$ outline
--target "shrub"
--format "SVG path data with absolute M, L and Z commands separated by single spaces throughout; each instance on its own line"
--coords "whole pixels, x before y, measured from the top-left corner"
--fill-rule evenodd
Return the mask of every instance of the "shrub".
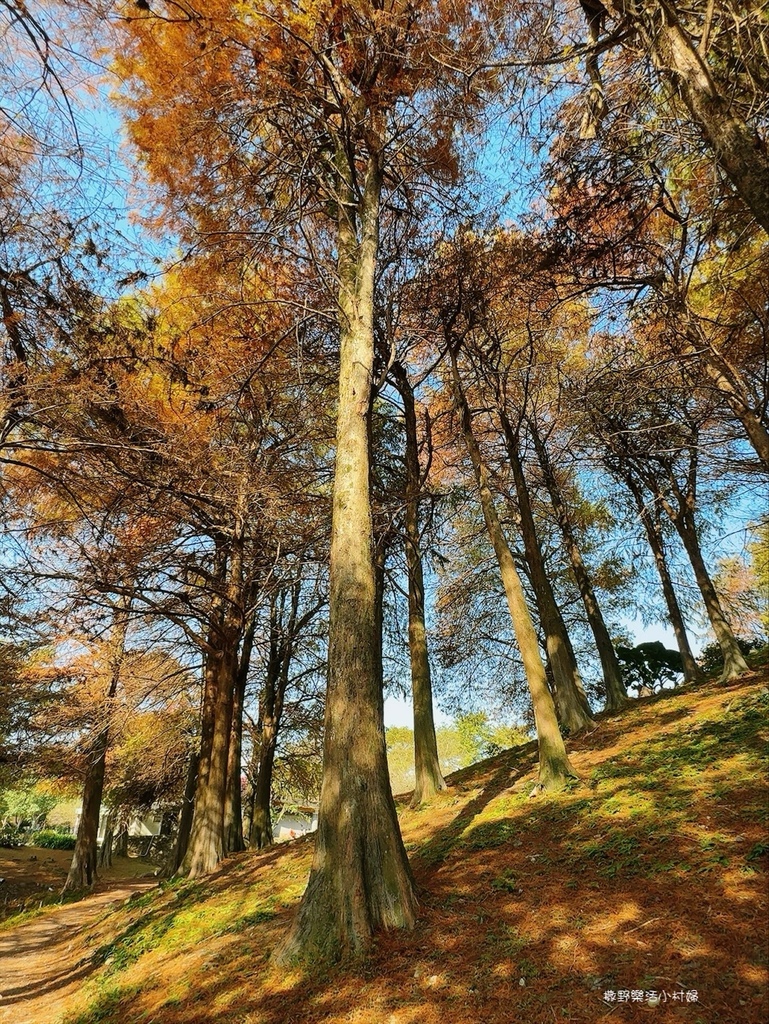
M 707 675 L 718 675 L 723 669 L 724 665 L 722 650 L 717 642 L 712 642 L 705 647 L 701 653 L 698 660 L 700 665 Z M 766 639 L 737 637 L 737 643 L 742 653 L 746 658 L 755 652 L 763 651 L 768 645 Z
M 0 847 L 7 848 L 15 848 L 24 844 L 25 838 L 19 826 L 11 822 L 5 822 L 0 825 Z
M 59 832 L 53 829 L 45 829 L 31 834 L 30 841 L 30 845 L 51 849 L 68 850 L 73 850 L 76 842 L 76 838 L 73 834 Z

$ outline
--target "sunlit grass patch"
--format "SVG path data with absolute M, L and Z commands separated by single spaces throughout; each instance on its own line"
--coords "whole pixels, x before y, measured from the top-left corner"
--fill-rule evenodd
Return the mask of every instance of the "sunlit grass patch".
M 468 829 L 462 839 L 461 844 L 464 849 L 470 850 L 491 849 L 507 844 L 518 837 L 520 830 L 519 825 L 512 821 L 502 819 L 502 820 L 483 822 Z
M 367 958 L 332 969 L 289 974 L 270 965 L 269 954 L 280 942 L 307 880 L 312 842 L 233 860 L 205 884 L 173 882 L 120 906 L 105 923 L 99 943 L 110 949 L 85 991 L 89 1013 L 67 1024 L 198 1024 L 215 1019 L 223 1024 L 460 1024 L 597 1020 L 606 1013 L 603 990 L 628 987 L 661 988 L 660 976 L 669 976 L 708 993 L 709 1006 L 696 1008 L 704 1024 L 727 1017 L 724 1006 L 754 999 L 767 959 L 744 945 L 756 932 L 767 877 L 766 806 L 761 747 L 767 727 L 754 692 L 708 688 L 661 697 L 611 719 L 592 736 L 581 738 L 573 760 L 583 780 L 563 793 L 531 799 L 523 774 L 513 775 L 504 757 L 463 773 L 462 782 L 415 812 L 400 803 L 401 822 L 419 884 L 420 916 L 415 932 L 382 932 Z M 740 1024 L 764 1024 L 749 1001 Z
M 506 959 L 517 959 L 521 953 L 531 945 L 531 940 L 511 926 L 507 925 L 498 925 L 489 929 L 484 936 L 485 950 L 487 956 L 495 960 Z
M 131 985 L 122 985 L 114 983 L 109 983 L 101 986 L 95 994 L 88 1009 L 72 1015 L 68 1014 L 61 1020 L 61 1024 L 103 1024 L 103 1022 L 118 1020 L 121 1008 L 132 1001 L 141 991 L 141 986 L 135 984 Z
M 78 892 L 68 893 L 53 892 L 36 901 L 36 905 L 27 908 L 0 921 L 0 932 L 8 931 L 58 909 L 62 906 L 78 902 L 83 897 L 83 893 Z
M 502 874 L 491 881 L 490 885 L 492 889 L 505 892 L 513 893 L 520 889 L 521 885 L 521 881 L 517 875 L 508 869 Z

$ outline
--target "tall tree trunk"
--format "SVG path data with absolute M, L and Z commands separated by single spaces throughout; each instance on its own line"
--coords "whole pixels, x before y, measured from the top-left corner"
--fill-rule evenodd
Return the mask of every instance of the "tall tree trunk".
M 414 393 L 404 368 L 396 363 L 392 370 L 404 405 L 406 484 L 405 505 L 405 544 L 408 578 L 409 639 L 414 727 L 415 773 L 415 789 L 411 803 L 415 808 L 447 787 L 440 768 L 434 720 L 433 698 L 425 619 L 425 596 L 419 521 L 419 505 L 421 481 Z
M 99 850 L 98 861 L 98 868 L 101 869 L 107 868 L 112 866 L 113 845 L 115 816 L 115 810 L 111 807 L 106 818 L 104 836 Z
M 88 752 L 84 780 L 82 810 L 71 865 L 62 891 L 75 891 L 92 886 L 97 879 L 97 845 L 101 805 L 104 785 L 107 752 L 109 747 L 111 706 L 117 690 L 124 653 L 128 622 L 129 601 L 123 599 L 114 612 L 111 642 L 112 650 L 109 679 L 103 710 L 106 724 L 101 728 L 91 744 Z
M 313 606 L 300 620 L 298 616 L 301 582 L 295 580 L 290 589 L 291 602 L 287 620 L 284 613 L 285 589 L 280 596 L 280 606 L 274 600 L 271 604 L 270 651 L 264 688 L 260 704 L 260 741 L 258 755 L 258 765 L 251 812 L 250 845 L 256 849 L 266 848 L 274 842 L 271 813 L 272 781 L 277 743 L 288 685 L 296 635 L 319 609 L 320 605 Z
M 128 833 L 129 821 L 124 808 L 121 808 L 118 821 L 117 832 L 113 841 L 113 856 L 128 857 Z
M 706 611 L 724 658 L 724 667 L 720 681 L 725 682 L 738 677 L 749 669 L 732 630 L 724 613 L 716 590 L 713 584 L 704 561 L 695 524 L 692 514 L 684 512 L 674 520 L 674 524 L 688 554 L 696 580 L 702 596 Z
M 281 624 L 278 604 L 279 598 L 273 595 L 270 602 L 270 617 L 269 654 L 259 709 L 259 745 L 255 760 L 257 773 L 253 789 L 249 838 L 252 849 L 263 849 L 272 845 L 274 840 L 271 815 L 272 778 L 282 704 L 278 696 L 279 681 L 281 673 Z
M 252 833 L 254 817 L 255 795 L 261 745 L 261 719 L 250 731 L 251 754 L 246 772 L 247 778 L 244 806 L 244 821 L 243 826 L 244 836 L 248 841 L 249 845 L 252 845 Z
M 728 372 L 729 364 L 709 347 L 702 356 L 703 365 L 707 374 L 718 390 L 724 397 L 732 411 L 742 424 L 748 438 L 765 469 L 769 471 L 769 432 L 759 416 L 745 395 L 745 390 L 739 387 L 734 373 Z
M 711 343 L 692 312 L 676 295 L 670 300 L 674 312 L 684 318 L 686 329 L 684 333 L 683 354 L 697 361 L 703 368 L 715 387 L 725 399 L 734 414 L 741 423 L 749 440 L 765 469 L 769 470 L 769 431 L 766 424 L 755 407 L 743 375 L 737 366 Z
M 184 793 L 180 812 L 176 838 L 169 866 L 165 873 L 172 875 L 176 874 L 184 859 L 189 843 L 194 811 L 195 794 L 197 783 L 199 763 L 199 754 L 197 750 L 190 750 L 189 754 Z
M 623 18 L 637 30 L 660 74 L 674 86 L 713 151 L 717 162 L 764 230 L 769 232 L 769 157 L 764 140 L 740 117 L 729 96 L 729 89 L 717 82 L 704 56 L 700 54 L 690 35 L 680 24 L 674 5 L 664 0 L 644 0 L 640 3 L 627 0 L 605 0 L 606 7 Z
M 689 460 L 685 487 L 682 487 L 671 466 L 667 468 L 667 487 L 663 487 L 657 475 L 647 473 L 644 477 L 645 485 L 654 497 L 658 505 L 664 509 L 674 526 L 686 550 L 711 624 L 724 657 L 724 666 L 721 681 L 726 682 L 749 670 L 736 639 L 721 606 L 719 598 L 703 559 L 695 519 L 699 451 L 696 433 L 689 447 Z
M 278 732 L 276 720 L 271 716 L 263 723 L 258 763 L 258 772 L 254 789 L 253 809 L 251 818 L 250 845 L 252 849 L 264 849 L 272 845 L 274 841 L 271 813 L 272 780 Z
M 6 336 L 8 341 L 8 352 L 3 364 L 4 385 L 0 401 L 0 448 L 4 445 L 16 425 L 21 422 L 28 374 L 27 360 L 28 356 L 20 325 L 24 323 L 24 317 L 19 315 L 12 302 L 7 285 L 9 279 L 5 270 L 0 269 L 0 311 Z
M 557 709 L 562 724 L 572 735 L 595 725 L 585 693 L 571 642 L 548 576 L 537 533 L 527 484 L 519 450 L 519 438 L 500 402 L 498 413 L 505 438 L 507 454 L 512 469 L 519 510 L 521 531 L 542 627 L 545 634 L 546 649 L 553 673 Z
M 451 358 L 455 402 L 460 415 L 462 432 L 473 467 L 487 529 L 498 563 L 512 622 L 531 696 L 539 746 L 539 786 L 547 790 L 563 789 L 569 779 L 577 776 L 569 761 L 558 725 L 555 707 L 547 682 L 545 667 L 542 660 L 534 626 L 510 549 L 501 526 L 488 480 L 488 471 L 473 433 L 471 416 L 462 385 L 455 354 L 452 349 Z
M 292 933 L 281 955 L 336 959 L 343 953 L 364 950 L 376 928 L 413 928 L 416 911 L 414 884 L 401 836 L 389 781 L 377 647 L 369 468 L 369 419 L 371 412 L 374 341 L 373 326 L 375 274 L 378 242 L 381 171 L 377 156 L 368 156 L 361 196 L 357 195 L 352 177 L 357 173 L 340 141 L 337 152 L 340 357 L 336 460 L 332 504 L 328 672 L 324 744 L 324 765 L 315 853 L 309 881 Z
M 534 422 L 529 420 L 529 429 L 543 474 L 543 478 L 564 540 L 565 547 L 595 641 L 602 668 L 606 697 L 606 711 L 618 711 L 628 703 L 627 691 L 622 678 L 621 668 L 579 547 L 567 505 L 563 497 L 546 447 Z
M 239 852 L 245 849 L 243 833 L 241 781 L 242 755 L 242 723 L 245 681 L 237 678 L 234 689 L 231 730 L 228 754 L 224 811 L 224 848 L 226 854 Z
M 109 728 L 104 728 L 99 733 L 90 747 L 84 779 L 82 809 L 77 832 L 73 857 L 63 891 L 74 891 L 92 887 L 98 877 L 97 870 L 98 849 L 97 844 L 101 805 L 105 773 L 106 757 L 109 741 Z
M 227 787 L 224 814 L 224 834 L 225 852 L 230 853 L 239 852 L 245 849 L 243 826 L 243 814 L 241 788 L 243 713 L 246 687 L 255 634 L 255 618 L 252 611 L 242 642 L 233 702 L 232 724 L 227 769 Z
M 703 682 L 704 676 L 692 653 L 683 616 L 668 567 L 662 530 L 659 523 L 646 504 L 641 488 L 630 474 L 624 473 L 622 478 L 634 497 L 641 521 L 646 533 L 661 583 L 670 623 L 674 631 L 679 651 L 681 655 L 685 681 L 690 684 Z
M 227 766 L 232 713 L 235 666 L 235 659 L 231 650 L 222 649 L 208 656 L 205 671 L 205 691 L 199 767 L 190 840 L 179 871 L 193 879 L 211 873 L 224 856 L 224 804 L 226 792 Z
M 206 656 L 199 770 L 190 840 L 180 871 L 192 879 L 213 872 L 224 855 L 224 807 L 226 794 L 227 768 L 234 696 L 238 664 L 238 648 L 243 629 L 243 589 L 242 585 L 243 553 L 242 523 L 237 523 L 233 535 L 226 544 L 228 555 L 226 559 L 226 584 L 220 607 L 215 606 L 209 633 L 209 649 Z

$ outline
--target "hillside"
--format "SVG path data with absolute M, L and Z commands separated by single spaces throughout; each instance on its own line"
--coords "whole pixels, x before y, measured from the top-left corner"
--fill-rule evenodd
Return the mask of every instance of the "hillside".
M 224 1024 L 343 1024 L 473 1024 L 617 1021 L 763 1022 L 768 1019 L 767 876 L 769 856 L 766 751 L 769 692 L 762 676 L 754 672 L 733 686 L 681 690 L 636 702 L 622 715 L 601 718 L 597 731 L 570 743 L 570 754 L 583 782 L 561 797 L 531 799 L 534 745 L 514 749 L 455 774 L 449 792 L 417 812 L 401 801 L 401 825 L 421 892 L 421 918 L 413 934 L 384 934 L 366 962 L 310 973 L 277 971 L 268 962 L 302 892 L 312 851 L 312 837 L 264 853 L 240 855 L 204 884 L 173 883 L 132 898 L 75 935 L 65 952 L 85 975 L 82 989 L 69 1003 L 66 1024 L 196 1024 L 215 1020 Z M 34 1020 L 4 1002 L 6 1020 Z

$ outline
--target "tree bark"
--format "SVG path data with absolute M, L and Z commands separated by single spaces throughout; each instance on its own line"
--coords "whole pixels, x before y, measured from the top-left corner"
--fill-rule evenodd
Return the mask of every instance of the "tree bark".
M 419 523 L 419 503 L 421 482 L 414 394 L 405 370 L 400 364 L 395 364 L 393 372 L 404 406 L 406 483 L 405 506 L 405 545 L 408 577 L 409 641 L 414 725 L 415 773 L 415 790 L 410 804 L 415 808 L 447 788 L 440 768 L 434 720 L 433 697 L 425 618 L 425 595 Z
M 10 297 L 5 270 L 0 270 L 0 311 L 8 343 L 8 353 L 3 365 L 4 388 L 0 401 L 0 448 L 4 445 L 16 425 L 21 421 L 28 373 L 27 360 L 27 352 L 19 325 L 23 322 L 23 317 L 18 316 Z
M 684 512 L 673 521 L 689 557 L 695 577 L 703 599 L 708 617 L 724 657 L 724 667 L 721 677 L 722 682 L 729 681 L 748 671 L 748 666 L 721 606 L 720 600 L 711 579 L 704 561 L 693 516 Z
M 113 841 L 113 856 L 128 857 L 128 820 L 123 816 L 122 809 L 119 821 L 117 833 Z
M 253 752 L 246 771 L 247 781 L 245 795 L 243 817 L 243 833 L 248 842 L 249 848 L 252 844 L 251 839 L 254 817 L 254 812 L 256 781 L 258 769 L 258 754 Z
M 272 779 L 277 739 L 277 728 L 275 719 L 271 718 L 264 722 L 262 727 L 257 776 L 255 785 L 250 835 L 250 846 L 254 849 L 265 849 L 274 843 L 271 814 Z
M 207 657 L 205 672 L 205 691 L 199 767 L 190 840 L 179 872 L 193 878 L 212 873 L 224 855 L 224 803 L 226 791 L 227 765 L 232 712 L 235 660 L 232 653 L 222 649 Z
M 622 474 L 622 478 L 634 497 L 641 521 L 644 527 L 661 583 L 670 622 L 675 634 L 677 643 L 682 660 L 685 682 L 690 683 L 701 683 L 705 678 L 692 653 L 685 624 L 667 563 L 663 534 L 659 523 L 652 514 L 647 505 L 640 487 L 630 474 Z
M 260 706 L 258 733 L 259 741 L 252 758 L 254 780 L 248 798 L 247 816 L 249 841 L 252 848 L 261 849 L 271 846 L 274 840 L 271 815 L 272 785 L 275 757 L 296 639 L 300 632 L 319 610 L 323 602 L 316 603 L 299 618 L 299 605 L 301 593 L 301 581 L 297 580 L 290 587 L 290 609 L 286 620 L 284 614 L 285 589 L 281 594 L 279 603 L 272 599 L 270 619 L 270 652 Z
M 103 709 L 106 724 L 101 728 L 92 743 L 88 753 L 84 780 L 82 808 L 71 865 L 63 888 L 64 892 L 90 888 L 97 879 L 97 845 L 101 805 L 104 785 L 107 751 L 109 746 L 111 705 L 117 692 L 121 667 L 124 655 L 128 621 L 128 602 L 124 601 L 115 609 L 111 642 L 112 650 L 109 681 Z
M 636 29 L 659 73 L 674 86 L 714 153 L 717 162 L 762 227 L 769 233 L 769 158 L 764 140 L 734 111 L 728 93 L 716 80 L 704 56 L 699 53 L 691 37 L 680 24 L 673 5 L 661 0 L 632 3 L 628 0 L 606 0 L 606 6 Z
M 337 159 L 340 356 L 336 462 L 332 501 L 328 673 L 324 745 L 324 764 L 315 852 L 310 877 L 292 933 L 278 956 L 331 959 L 366 949 L 376 928 L 413 928 L 417 908 L 413 880 L 400 833 L 388 772 L 376 632 L 375 592 L 369 470 L 369 419 L 371 412 L 374 341 L 373 326 L 375 273 L 378 243 L 381 172 L 377 155 L 367 156 L 361 195 L 356 192 L 352 176 L 358 172 L 342 142 L 338 140 Z
M 521 531 L 542 627 L 544 631 L 547 654 L 552 668 L 557 708 L 561 723 L 572 735 L 595 725 L 585 693 L 571 642 L 547 573 L 537 533 L 527 484 L 519 450 L 519 440 L 501 403 L 497 412 L 503 429 L 508 457 L 512 469 L 519 510 Z
M 627 691 L 622 678 L 621 668 L 607 628 L 586 566 L 584 562 L 568 508 L 564 500 L 546 447 L 534 422 L 529 420 L 529 428 L 543 476 L 559 526 L 595 642 L 602 668 L 606 697 L 606 711 L 618 711 L 628 703 Z
M 110 808 L 105 825 L 105 831 L 103 840 L 99 849 L 98 862 L 98 868 L 101 869 L 113 866 L 112 865 L 115 813 L 114 809 Z
M 711 344 L 707 340 L 700 337 L 700 333 L 692 323 L 693 316 L 687 311 L 687 339 L 684 354 L 697 360 L 702 366 L 715 387 L 720 393 L 742 425 L 748 438 L 765 469 L 769 472 L 769 432 L 764 422 L 752 404 L 744 379 L 738 368 Z
M 246 688 L 255 633 L 255 619 L 252 612 L 243 638 L 234 692 L 231 733 L 227 769 L 227 785 L 224 814 L 224 834 L 225 852 L 230 853 L 239 852 L 245 849 L 243 826 L 243 815 L 241 787 L 243 714 Z
M 224 849 L 226 854 L 240 852 L 245 849 L 243 833 L 241 784 L 242 752 L 242 722 L 245 681 L 237 678 L 234 689 L 231 730 L 228 753 L 224 813 Z
M 699 452 L 696 432 L 688 448 L 689 460 L 685 486 L 682 486 L 671 465 L 666 466 L 667 486 L 663 486 L 657 476 L 652 473 L 644 473 L 644 482 L 660 507 L 664 509 L 680 538 L 688 555 L 705 607 L 710 622 L 724 657 L 724 669 L 720 681 L 726 682 L 746 672 L 748 668 L 733 632 L 724 613 L 703 558 L 695 521 Z
M 97 841 L 105 773 L 106 757 L 109 741 L 109 728 L 104 728 L 99 732 L 90 749 L 85 773 L 82 808 L 71 865 L 62 891 L 74 891 L 92 887 L 98 877 L 97 870 L 98 854 Z
M 459 374 L 455 351 L 450 351 L 456 408 L 460 415 L 462 432 L 473 468 L 487 530 L 498 562 L 512 622 L 531 696 L 539 746 L 539 787 L 548 790 L 562 789 L 570 778 L 575 778 L 576 774 L 569 761 L 558 725 L 555 707 L 547 682 L 545 667 L 542 660 L 534 626 L 510 549 L 501 526 L 488 480 L 488 471 L 484 463 L 472 429 L 472 421 Z
M 250 846 L 255 849 L 263 849 L 272 845 L 274 840 L 271 816 L 271 800 L 273 768 L 283 699 L 279 696 L 279 682 L 281 674 L 281 635 L 277 598 L 273 596 L 270 603 L 270 650 L 260 703 L 259 716 L 260 723 L 256 781 L 254 785 L 249 836 Z
M 177 835 L 170 864 L 167 873 L 173 876 L 178 871 L 183 861 L 188 848 L 194 811 L 195 794 L 197 783 L 199 763 L 199 753 L 195 750 L 190 750 L 186 777 L 185 788 L 179 818 Z
M 234 695 L 238 664 L 237 652 L 243 629 L 243 589 L 242 585 L 243 553 L 242 524 L 236 523 L 232 537 L 221 543 L 228 550 L 224 562 L 226 569 L 226 585 L 220 601 L 215 602 L 205 663 L 200 759 L 190 840 L 180 871 L 192 879 L 212 873 L 224 855 L 224 807 L 226 794 L 227 770 Z

